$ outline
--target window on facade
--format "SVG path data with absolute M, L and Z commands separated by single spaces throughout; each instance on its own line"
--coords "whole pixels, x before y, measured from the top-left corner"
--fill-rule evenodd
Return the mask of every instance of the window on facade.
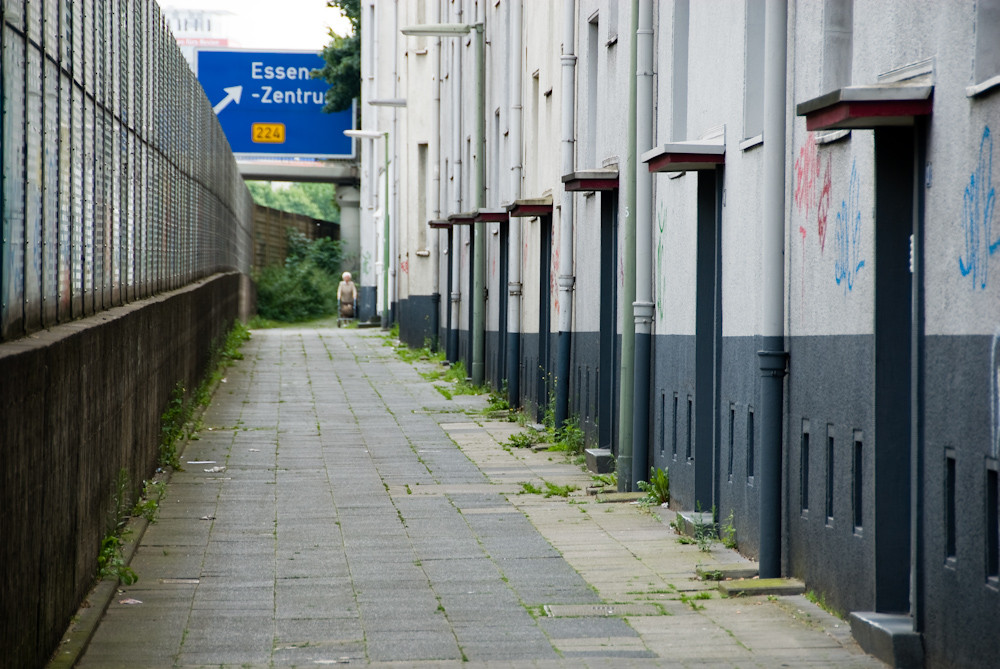
M 826 516 L 828 525 L 832 525 L 834 513 L 834 486 L 835 478 L 834 457 L 835 453 L 834 449 L 835 441 L 834 443 L 833 425 L 827 425 L 827 432 L 826 476 Z
M 532 77 L 532 98 L 533 130 L 532 140 L 537 146 L 540 140 L 540 119 L 541 115 L 540 110 L 540 85 L 539 74 L 536 70 Z
M 693 400 L 692 396 L 688 395 L 687 404 L 687 428 L 686 451 L 686 460 L 693 460 L 692 448 L 693 444 Z
M 428 186 L 427 173 L 429 169 L 429 155 L 427 143 L 419 143 L 417 146 L 418 171 L 417 178 L 417 196 L 418 210 L 417 215 L 418 227 L 418 249 L 427 249 L 426 233 L 428 217 L 427 214 L 427 190 Z
M 763 133 L 764 49 L 765 9 L 765 0 L 746 0 L 745 44 L 744 138 L 753 138 Z
M 666 433 L 666 394 L 661 392 L 660 415 L 660 425 L 659 446 L 660 456 L 662 457 L 665 449 Z
M 501 118 L 500 109 L 496 109 L 494 116 L 494 122 L 492 143 L 487 149 L 492 151 L 491 165 L 492 177 L 488 182 L 487 189 L 492 191 L 487 201 L 495 204 L 499 204 L 501 199 L 500 194 L 503 190 L 501 186 L 501 143 L 500 139 L 501 135 Z
M 977 0 L 976 29 L 975 78 L 978 83 L 994 77 L 1000 76 L 1000 0 Z
M 671 92 L 672 96 L 671 139 L 675 141 L 687 140 L 687 114 L 689 39 L 689 0 L 675 0 L 674 7 L 674 16 L 672 58 L 673 63 Z
M 618 33 L 618 2 L 610 2 L 608 8 L 607 34 L 608 44 L 610 47 L 617 41 Z
M 728 445 L 728 456 L 727 477 L 730 482 L 733 478 L 733 469 L 735 438 L 735 404 L 730 403 L 729 420 Z
M 810 423 L 808 419 L 803 419 L 802 424 L 802 428 L 800 452 L 800 510 L 804 513 L 808 511 L 809 507 L 809 460 L 810 438 Z
M 584 166 L 589 168 L 595 166 L 596 156 L 597 111 L 598 107 L 598 74 L 599 34 L 599 23 L 596 13 L 588 23 L 587 36 L 587 140 L 583 145 L 586 155 L 582 156 L 584 160 Z
M 675 392 L 673 396 L 672 419 L 672 457 L 676 462 L 678 447 L 678 400 L 679 402 L 678 393 Z
M 822 87 L 823 93 L 851 85 L 853 57 L 853 0 L 825 0 L 824 6 L 823 66 Z
M 944 495 L 945 507 L 944 511 L 946 531 L 946 558 L 953 561 L 957 554 L 956 481 L 956 464 L 955 453 L 953 449 L 947 449 L 945 459 L 945 470 Z
M 853 522 L 856 533 L 862 528 L 863 524 L 863 436 L 861 431 L 855 431 L 854 436 L 853 481 Z
M 1000 578 L 1000 513 L 998 493 L 998 473 L 996 460 L 988 461 L 986 488 L 986 534 L 987 548 L 986 573 L 987 579 L 995 584 Z

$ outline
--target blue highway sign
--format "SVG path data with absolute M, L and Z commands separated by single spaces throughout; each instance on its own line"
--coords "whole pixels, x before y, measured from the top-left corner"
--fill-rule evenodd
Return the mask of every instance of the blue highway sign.
M 342 132 L 353 128 L 354 109 L 326 115 L 322 110 L 328 85 L 324 80 L 311 78 L 310 71 L 324 67 L 324 60 L 315 52 L 259 51 L 202 49 L 197 54 L 198 78 L 216 114 L 234 152 L 240 154 L 264 154 L 277 157 L 326 158 L 353 158 L 353 142 Z

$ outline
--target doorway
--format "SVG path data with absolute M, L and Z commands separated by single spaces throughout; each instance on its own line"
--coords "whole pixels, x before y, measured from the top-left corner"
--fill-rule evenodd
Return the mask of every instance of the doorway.
M 694 498 L 696 509 L 710 510 L 718 503 L 717 476 L 720 448 L 719 440 L 722 324 L 721 275 L 721 200 L 722 169 L 698 171 L 697 198 L 697 243 L 695 349 L 695 446 L 694 450 L 695 482 Z
M 552 220 L 550 215 L 541 215 L 539 219 L 540 250 L 539 263 L 539 295 L 538 362 L 536 388 L 537 407 L 536 412 L 536 420 L 542 422 L 548 404 L 549 374 L 551 367 L 550 354 L 551 310 L 551 267 L 552 245 Z
M 617 344 L 617 314 L 618 302 L 617 285 L 618 233 L 618 190 L 601 192 L 600 322 L 599 329 L 598 411 L 597 417 L 599 446 L 617 452 L 615 448 L 618 402 L 616 370 L 618 369 L 616 352 Z
M 866 444 L 860 434 L 855 437 L 854 444 L 858 464 L 855 468 L 855 533 L 864 532 L 864 461 L 873 462 L 875 570 L 875 611 L 888 613 L 906 613 L 910 612 L 911 486 L 911 411 L 914 307 L 913 296 L 914 279 L 910 265 L 911 236 L 920 235 L 920 189 L 915 187 L 922 169 L 916 155 L 921 153 L 922 134 L 911 127 L 890 127 L 875 129 L 875 340 L 874 345 L 875 407 L 873 444 Z M 866 448 L 873 449 L 874 459 L 864 457 Z

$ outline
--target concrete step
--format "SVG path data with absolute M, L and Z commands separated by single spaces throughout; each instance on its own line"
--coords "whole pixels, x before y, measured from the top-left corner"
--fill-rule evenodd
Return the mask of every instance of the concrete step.
M 849 619 L 853 636 L 862 649 L 893 667 L 902 668 L 920 668 L 924 666 L 924 658 L 922 642 L 922 635 L 914 631 L 912 618 L 908 615 L 872 612 L 852 612 Z
M 730 597 L 745 596 L 765 596 L 769 595 L 780 596 L 786 596 L 802 594 L 805 590 L 804 583 L 800 580 L 788 578 L 775 578 L 771 579 L 745 579 L 720 582 L 719 591 Z
M 696 537 L 696 531 L 698 527 L 710 528 L 715 529 L 715 525 L 712 512 L 690 511 L 677 511 L 677 526 L 683 529 L 683 534 L 693 537 Z
M 758 576 L 759 573 L 758 566 L 754 563 L 716 564 L 699 565 L 696 569 L 697 575 L 703 580 L 710 580 L 723 581 L 743 579 L 752 579 Z
M 593 473 L 602 474 L 614 472 L 615 463 L 610 449 L 604 448 L 590 448 L 585 450 L 585 455 L 587 470 Z

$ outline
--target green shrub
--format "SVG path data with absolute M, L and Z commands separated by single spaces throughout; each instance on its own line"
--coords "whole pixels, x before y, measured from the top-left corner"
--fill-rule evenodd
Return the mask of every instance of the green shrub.
M 342 255 L 340 241 L 328 239 L 310 240 L 297 231 L 288 230 L 288 254 L 284 265 L 264 268 L 257 273 L 258 311 L 261 317 L 275 321 L 298 322 L 310 320 L 333 314 L 337 307 L 336 291 L 339 280 L 338 273 Z

